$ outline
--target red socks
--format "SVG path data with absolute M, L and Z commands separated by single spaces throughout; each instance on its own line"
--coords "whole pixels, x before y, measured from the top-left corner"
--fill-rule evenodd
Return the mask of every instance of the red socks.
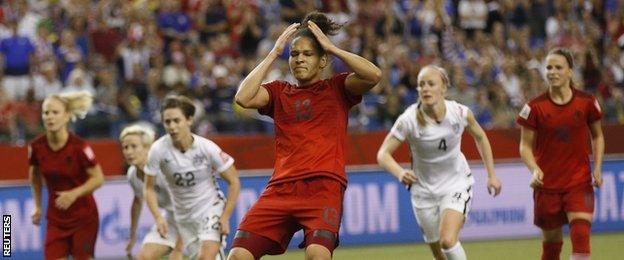
M 590 252 L 590 234 L 591 224 L 589 221 L 582 219 L 574 219 L 569 223 L 570 229 L 570 236 L 572 244 L 572 250 L 573 254 L 585 255 L 589 256 Z
M 541 259 L 544 260 L 559 260 L 559 258 L 561 250 L 563 243 L 562 241 L 558 242 L 543 242 L 543 250 Z

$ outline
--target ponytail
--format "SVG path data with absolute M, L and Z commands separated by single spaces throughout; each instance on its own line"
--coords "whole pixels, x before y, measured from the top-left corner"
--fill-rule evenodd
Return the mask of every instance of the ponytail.
M 84 119 L 92 105 L 93 97 L 91 93 L 87 91 L 79 91 L 75 92 L 68 92 L 50 95 L 47 99 L 54 99 L 58 100 L 63 103 L 65 107 L 67 112 L 71 115 L 71 121 L 75 122 L 77 118 Z

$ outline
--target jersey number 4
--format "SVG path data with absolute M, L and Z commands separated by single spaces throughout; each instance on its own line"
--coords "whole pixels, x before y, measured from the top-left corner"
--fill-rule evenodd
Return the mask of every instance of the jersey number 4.
M 438 147 L 439 150 L 443 150 L 446 151 L 447 149 L 446 141 L 443 137 L 443 139 L 441 139 L 439 144 Z
M 174 173 L 173 176 L 175 179 L 175 183 L 177 186 L 190 187 L 195 185 L 196 183 L 194 180 L 195 177 L 194 176 L 193 172 L 187 172 L 183 174 L 181 173 Z

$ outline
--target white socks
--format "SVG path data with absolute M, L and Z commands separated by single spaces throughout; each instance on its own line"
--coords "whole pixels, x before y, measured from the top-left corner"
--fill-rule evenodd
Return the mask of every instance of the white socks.
M 454 246 L 448 249 L 441 249 L 448 260 L 466 260 L 467 258 L 464 250 L 459 241 L 454 245 Z
M 572 260 L 590 260 L 590 258 L 589 254 L 584 254 L 572 253 L 572 254 L 569 259 Z

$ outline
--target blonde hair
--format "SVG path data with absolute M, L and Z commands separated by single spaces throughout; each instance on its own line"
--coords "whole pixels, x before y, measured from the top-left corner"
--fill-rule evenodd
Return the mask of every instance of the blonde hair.
M 129 126 L 128 126 L 123 129 L 119 137 L 120 142 L 124 138 L 129 135 L 139 135 L 144 146 L 149 146 L 154 142 L 155 138 L 155 131 L 149 126 L 145 124 L 134 124 Z
M 93 97 L 91 93 L 87 91 L 77 91 L 73 92 L 69 92 L 53 94 L 49 96 L 46 100 L 55 99 L 59 101 L 64 105 L 67 112 L 70 113 L 72 122 L 76 121 L 77 118 L 84 119 L 92 105 Z
M 426 69 L 432 69 L 438 72 L 442 80 L 443 85 L 447 87 L 451 84 L 450 83 L 449 77 L 447 71 L 443 68 L 439 66 L 435 65 L 428 65 L 424 67 L 423 67 L 418 74 L 420 76 L 421 73 Z M 416 115 L 419 126 L 426 126 L 426 121 L 424 117 L 424 112 L 421 103 L 420 94 L 417 103 L 417 113 Z

